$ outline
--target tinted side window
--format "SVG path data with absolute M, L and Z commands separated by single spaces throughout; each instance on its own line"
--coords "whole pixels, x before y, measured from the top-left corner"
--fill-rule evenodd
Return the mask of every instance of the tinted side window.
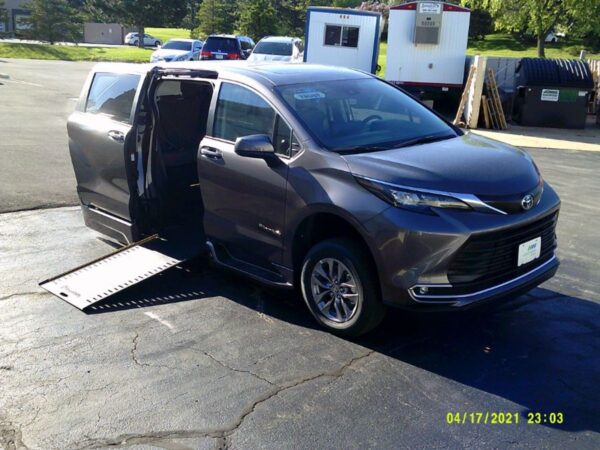
M 339 45 L 341 36 L 342 26 L 326 25 L 325 34 L 325 40 L 324 45 Z
M 359 31 L 359 27 L 345 27 L 343 28 L 341 45 L 347 47 L 351 47 L 356 48 L 358 45 Z
M 125 122 L 129 121 L 132 105 L 140 78 L 140 75 L 128 74 L 96 73 L 93 80 L 88 96 L 85 109 L 87 113 L 108 115 L 115 120 Z
M 223 83 L 220 90 L 217 106 L 214 129 L 214 136 L 220 138 L 230 141 L 234 141 L 239 137 L 257 134 L 265 134 L 272 137 L 275 117 L 275 113 L 271 106 L 257 94 L 250 90 L 238 85 L 227 83 Z

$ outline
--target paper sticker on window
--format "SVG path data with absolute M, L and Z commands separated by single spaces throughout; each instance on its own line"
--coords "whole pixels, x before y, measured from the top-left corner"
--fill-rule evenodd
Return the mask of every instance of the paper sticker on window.
M 541 101 L 545 101 L 558 102 L 560 93 L 560 90 L 552 89 L 543 89 L 541 95 Z
M 310 92 L 302 92 L 296 93 L 294 94 L 294 98 L 298 100 L 312 100 L 325 98 L 327 96 L 322 92 L 316 91 L 312 91 Z

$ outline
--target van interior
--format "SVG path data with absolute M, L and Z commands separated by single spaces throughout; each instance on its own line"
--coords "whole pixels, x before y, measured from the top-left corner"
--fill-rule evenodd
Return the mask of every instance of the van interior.
M 210 82 L 173 79 L 159 80 L 153 95 L 154 104 L 150 106 L 154 125 L 149 137 L 149 164 L 150 170 L 146 182 L 150 187 L 154 217 L 152 228 L 164 229 L 177 224 L 183 224 L 201 227 L 203 210 L 201 194 L 198 186 L 197 163 L 198 146 L 205 135 L 211 101 L 214 88 Z

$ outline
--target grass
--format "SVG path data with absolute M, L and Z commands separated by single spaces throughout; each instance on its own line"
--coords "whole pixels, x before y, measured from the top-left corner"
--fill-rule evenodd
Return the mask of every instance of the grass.
M 148 62 L 150 57 L 152 50 L 132 47 L 83 47 L 67 45 L 31 44 L 9 43 L 0 43 L 0 58 L 40 59 L 47 60 L 88 61 L 112 61 L 135 62 Z
M 168 40 L 174 38 L 183 38 L 187 39 L 190 38 L 190 30 L 186 29 L 178 28 L 145 28 L 145 33 L 153 36 L 159 39 L 164 43 Z
M 537 57 L 537 49 L 535 43 L 525 43 L 517 40 L 510 35 L 502 34 L 492 34 L 487 36 L 484 40 L 470 42 L 467 53 L 473 55 L 478 54 L 488 56 L 511 57 Z M 578 58 L 582 48 L 581 44 L 574 42 L 563 41 L 556 43 L 546 43 L 545 52 L 547 58 L 558 58 L 569 59 Z M 596 58 L 600 57 L 599 53 L 588 52 L 588 58 Z
M 113 48 L 68 46 L 64 45 L 34 44 L 4 43 L 0 42 L 0 58 L 45 59 L 76 61 L 112 61 L 135 62 L 148 62 L 151 49 L 140 49 L 133 47 L 117 47 Z M 523 43 L 514 39 L 510 35 L 498 34 L 487 35 L 484 40 L 469 42 L 468 54 L 479 54 L 489 56 L 517 57 L 536 56 L 537 52 L 534 44 Z M 549 43 L 546 47 L 546 56 L 550 58 L 578 58 L 581 48 L 577 43 L 565 42 Z M 163 43 L 172 38 L 189 38 L 190 30 L 179 28 L 145 28 L 146 33 L 160 39 Z M 380 51 L 378 63 L 381 67 L 380 75 L 385 74 L 387 43 L 381 42 Z M 588 59 L 600 59 L 600 53 L 588 53 Z

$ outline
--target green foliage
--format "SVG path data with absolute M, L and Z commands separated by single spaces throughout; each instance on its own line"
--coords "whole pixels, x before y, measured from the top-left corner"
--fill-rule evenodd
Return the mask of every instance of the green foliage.
M 494 25 L 493 20 L 491 15 L 488 11 L 479 9 L 475 9 L 471 11 L 469 31 L 469 38 L 476 40 L 482 40 L 486 35 L 491 34 L 494 30 Z
M 130 25 L 134 25 L 140 27 L 152 26 L 159 27 L 178 25 L 186 14 L 186 0 L 118 0 L 117 10 L 121 16 L 121 22 Z
M 363 0 L 333 0 L 332 5 L 332 6 L 344 8 L 356 8 L 360 6 L 363 2 Z
M 102 23 L 118 23 L 122 21 L 124 14 L 122 10 L 123 5 L 120 0 L 85 0 L 82 5 L 83 15 L 86 21 Z
M 22 20 L 30 27 L 25 34 L 32 39 L 47 41 L 53 44 L 58 41 L 76 41 L 81 37 L 82 31 L 82 18 L 76 9 L 72 8 L 67 0 L 33 0 L 25 6 L 31 11 L 31 15 L 26 19 Z
M 228 34 L 233 33 L 236 19 L 236 2 L 232 2 L 227 0 L 203 0 L 197 15 L 198 27 L 194 30 L 194 34 L 203 38 L 211 34 Z
M 596 27 L 600 18 L 599 14 L 594 15 L 589 12 L 598 8 L 598 0 L 463 0 L 462 3 L 472 7 L 484 9 L 490 12 L 495 21 L 496 29 L 504 31 L 522 33 L 531 33 L 537 37 L 538 45 L 538 57 L 545 57 L 545 46 L 544 39 L 549 32 L 560 26 L 578 27 L 592 21 L 591 27 Z
M 5 23 L 8 17 L 6 8 L 4 0 L 0 0 L 0 22 Z
M 240 3 L 240 12 L 237 24 L 237 29 L 240 34 L 249 36 L 256 40 L 268 35 L 277 34 L 278 30 L 277 21 L 277 13 L 270 0 L 245 0 Z

